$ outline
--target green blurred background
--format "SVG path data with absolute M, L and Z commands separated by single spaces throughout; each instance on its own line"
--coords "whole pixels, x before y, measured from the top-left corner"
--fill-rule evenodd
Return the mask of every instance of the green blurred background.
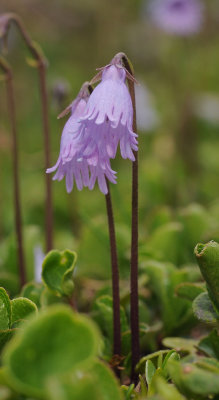
M 188 215 L 195 219 L 194 233 L 185 251 L 187 237 L 184 223 L 182 232 L 174 225 L 171 243 L 178 239 L 181 250 L 169 260 L 179 264 L 193 261 L 193 246 L 199 240 L 219 239 L 219 192 L 218 185 L 219 163 L 218 149 L 219 121 L 219 10 L 218 0 L 205 1 L 203 28 L 199 34 L 187 38 L 167 34 L 157 29 L 144 11 L 147 1 L 137 0 L 18 0 L 1 0 L 0 13 L 15 12 L 21 17 L 32 38 L 40 44 L 48 60 L 47 84 L 49 93 L 52 165 L 56 162 L 64 120 L 57 120 L 57 116 L 75 97 L 83 82 L 92 78 L 96 73 L 96 68 L 106 65 L 118 51 L 124 51 L 132 61 L 137 78 L 142 88 L 146 87 L 150 94 L 150 107 L 155 110 L 155 122 L 139 131 L 139 145 L 140 249 L 145 255 L 151 251 L 151 239 L 161 225 L 184 222 Z M 33 265 L 33 247 L 40 243 L 44 246 L 44 179 L 43 142 L 37 71 L 24 61 L 30 56 L 14 26 L 10 32 L 7 58 L 13 67 L 15 84 L 19 146 L 22 211 L 25 234 L 25 246 L 29 265 Z M 53 182 L 54 206 L 55 245 L 59 249 L 69 248 L 78 252 L 78 274 L 107 279 L 110 275 L 110 260 L 104 197 L 97 188 L 90 192 L 87 188 L 79 193 L 75 187 L 69 196 L 66 192 L 64 182 Z M 14 231 L 11 160 L 10 147 L 11 143 L 4 82 L 1 82 L 0 111 L 0 216 L 1 262 L 14 270 L 16 266 L 13 235 Z M 131 189 L 131 163 L 118 156 L 111 164 L 118 172 L 118 184 L 112 187 L 112 193 L 117 231 L 121 272 L 125 277 L 129 268 Z M 138 113 L 145 114 L 149 105 L 140 104 Z

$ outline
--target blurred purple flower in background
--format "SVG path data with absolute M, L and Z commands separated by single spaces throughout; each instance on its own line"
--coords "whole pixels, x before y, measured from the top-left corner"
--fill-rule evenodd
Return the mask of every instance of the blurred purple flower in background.
M 194 34 L 200 31 L 202 25 L 203 19 L 203 3 L 199 0 L 151 0 L 149 4 L 149 13 L 151 17 L 155 24 L 161 29 L 169 33 L 185 36 L 189 35 Z
M 70 93 L 70 85 L 68 81 L 62 78 L 57 78 L 53 83 L 51 88 L 52 96 L 52 104 L 55 110 L 59 110 L 63 108 L 66 100 Z
M 144 84 L 140 83 L 138 86 L 137 84 L 135 89 L 136 95 L 136 99 L 137 121 L 137 125 L 140 130 L 144 132 L 147 132 L 156 129 L 160 122 L 158 114 L 154 104 L 153 97 L 148 89 Z
M 34 247 L 34 276 L 35 282 L 40 283 L 41 283 L 42 266 L 45 255 L 40 244 L 39 244 Z

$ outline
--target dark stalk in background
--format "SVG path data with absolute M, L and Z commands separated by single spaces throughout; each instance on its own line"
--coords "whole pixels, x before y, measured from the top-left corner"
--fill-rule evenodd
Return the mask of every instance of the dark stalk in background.
M 26 282 L 26 275 L 24 255 L 23 247 L 22 224 L 21 216 L 20 197 L 20 190 L 18 170 L 19 166 L 18 158 L 17 137 L 16 118 L 15 105 L 14 94 L 13 77 L 11 69 L 8 63 L 4 59 L 0 57 L 0 66 L 3 71 L 5 75 L 6 83 L 7 96 L 9 117 L 11 125 L 12 143 L 12 150 L 13 172 L 14 198 L 14 203 L 15 223 L 17 243 L 18 258 L 18 262 L 20 281 L 21 288 Z
M 108 221 L 108 225 L 110 242 L 111 261 L 112 273 L 112 280 L 113 302 L 113 349 L 114 355 L 121 355 L 121 337 L 120 314 L 120 306 L 119 283 L 119 273 L 117 251 L 116 240 L 114 220 L 112 205 L 110 188 L 108 183 L 108 192 L 105 196 Z
M 39 77 L 39 82 L 40 94 L 42 109 L 42 121 L 43 125 L 44 145 L 44 166 L 45 170 L 50 167 L 50 133 L 49 129 L 48 106 L 48 98 L 46 84 L 46 60 L 39 46 L 31 39 L 26 30 L 20 18 L 15 14 L 11 13 L 7 13 L 0 16 L 0 36 L 6 41 L 9 28 L 11 23 L 14 22 L 18 28 L 24 40 L 34 59 L 33 65 L 38 69 Z M 53 245 L 53 221 L 52 198 L 52 193 L 51 180 L 48 174 L 45 173 L 46 188 L 45 211 L 46 239 L 46 250 L 47 252 L 52 249 Z
M 139 360 L 140 356 L 139 326 L 139 319 L 138 296 L 138 152 L 134 151 L 135 160 L 132 164 L 132 222 L 131 245 L 131 278 L 130 276 L 131 284 L 130 302 L 131 334 L 132 362 L 132 379 L 136 384 L 137 376 L 135 372 L 135 367 Z M 132 102 L 133 108 L 133 131 L 137 134 L 136 113 L 135 90 L 134 84 L 134 80 L 127 79 L 128 86 Z M 123 55 L 122 60 L 125 67 L 134 79 L 134 74 L 132 66 L 127 56 Z

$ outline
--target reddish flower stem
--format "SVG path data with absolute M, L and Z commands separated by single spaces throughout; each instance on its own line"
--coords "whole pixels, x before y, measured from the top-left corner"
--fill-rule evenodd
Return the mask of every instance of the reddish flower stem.
M 135 367 L 139 360 L 140 356 L 139 324 L 138 292 L 138 152 L 134 151 L 135 160 L 132 164 L 132 223 L 131 246 L 131 278 L 130 276 L 131 284 L 130 301 L 131 335 L 132 361 L 132 379 L 136 384 L 137 378 L 135 371 Z M 133 131 L 137 134 L 136 112 L 135 91 L 134 84 L 133 80 L 128 79 L 127 81 L 133 107 Z M 134 78 L 134 74 L 128 58 L 124 55 L 122 58 L 125 67 Z
M 0 58 L 0 66 L 4 72 L 6 79 L 6 84 L 8 107 L 9 117 L 11 126 L 12 142 L 13 175 L 14 197 L 15 224 L 17 243 L 18 258 L 18 262 L 20 281 L 21 288 L 26 282 L 26 274 L 24 254 L 23 247 L 22 224 L 21 214 L 20 197 L 20 190 L 18 170 L 19 166 L 18 154 L 17 137 L 16 116 L 14 94 L 14 90 L 12 70 L 6 61 Z
M 119 283 L 119 273 L 117 253 L 116 239 L 113 213 L 111 197 L 109 183 L 108 186 L 108 194 L 105 195 L 108 221 L 108 225 L 110 242 L 111 264 L 112 270 L 112 279 L 113 301 L 113 351 L 114 355 L 121 355 L 121 337 L 120 314 L 120 306 Z
M 108 193 L 105 196 L 107 213 L 108 221 L 108 225 L 110 244 L 111 261 L 112 279 L 113 304 L 113 351 L 114 355 L 121 355 L 121 334 L 120 311 L 120 305 L 119 282 L 119 273 L 117 251 L 116 238 L 113 211 L 111 196 L 109 183 L 107 182 Z M 91 95 L 93 89 L 92 84 L 88 85 L 88 90 Z M 119 373 L 117 369 L 117 374 L 119 377 Z
M 39 76 L 39 81 L 40 95 L 42 107 L 42 120 L 43 124 L 44 146 L 44 164 L 45 169 L 50 168 L 50 134 L 49 130 L 48 107 L 48 98 L 46 86 L 46 61 L 44 56 L 41 50 L 37 44 L 31 39 L 27 31 L 24 26 L 22 21 L 16 14 L 12 13 L 7 13 L 0 16 L 0 24 L 2 27 L 3 37 L 6 38 L 9 29 L 12 22 L 14 22 L 18 28 L 26 44 L 34 58 L 36 62 L 36 66 L 38 70 Z M 53 221 L 52 198 L 52 190 L 51 179 L 48 174 L 45 174 L 46 193 L 45 206 L 45 215 L 46 237 L 46 250 L 47 252 L 52 249 L 53 245 Z

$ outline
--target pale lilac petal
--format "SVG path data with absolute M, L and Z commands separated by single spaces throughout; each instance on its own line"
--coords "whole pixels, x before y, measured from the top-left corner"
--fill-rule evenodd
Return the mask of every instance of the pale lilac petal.
M 69 194 L 72 191 L 73 187 L 73 174 L 71 170 L 71 168 L 69 169 L 67 169 L 66 176 L 66 189 Z
M 83 152 L 83 157 L 87 158 L 89 165 L 97 166 L 98 164 L 102 165 L 101 158 L 114 158 L 116 154 L 119 143 L 122 157 L 134 160 L 133 150 L 137 152 L 137 134 L 132 132 L 133 114 L 133 110 L 131 98 L 127 87 L 125 83 L 126 75 L 124 68 L 119 68 L 114 65 L 110 65 L 103 70 L 102 77 L 102 81 L 94 90 L 90 96 L 84 116 L 80 119 L 82 128 L 84 128 L 84 142 L 85 146 Z
M 105 177 L 102 171 L 100 171 L 98 175 L 98 183 L 100 191 L 104 194 L 107 194 L 108 192 L 107 184 L 106 183 Z
M 56 163 L 53 167 L 47 169 L 46 172 L 47 173 L 51 173 L 55 171 L 58 167 L 60 163 L 60 157 L 59 157 Z
M 87 163 L 90 165 L 97 166 L 98 164 L 99 159 L 99 155 L 98 151 L 96 151 L 88 158 L 87 159 Z
M 83 188 L 83 184 L 81 174 L 79 169 L 78 166 L 76 166 L 75 171 L 75 181 L 78 189 L 80 192 Z
M 82 179 L 84 183 L 84 185 L 86 188 L 89 184 L 89 169 L 86 161 L 82 160 L 84 161 L 81 161 L 81 169 Z
M 91 191 L 94 187 L 96 179 L 96 171 L 95 167 L 91 166 L 90 169 L 91 173 L 90 180 L 88 187 Z

